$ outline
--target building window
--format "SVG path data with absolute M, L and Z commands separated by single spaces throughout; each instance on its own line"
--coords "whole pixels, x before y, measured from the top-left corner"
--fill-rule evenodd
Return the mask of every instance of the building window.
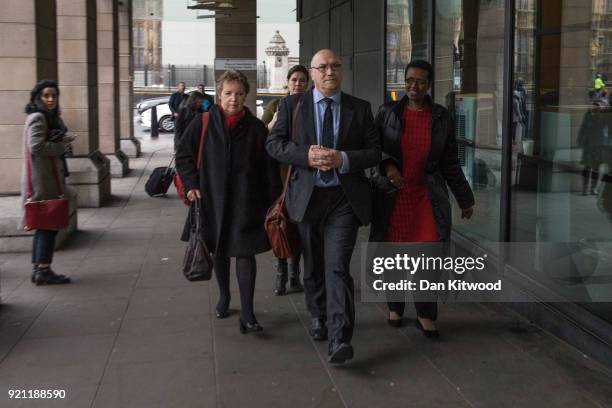
M 534 0 L 528 6 L 541 14 L 529 21 L 531 26 L 521 28 L 530 39 L 516 41 L 514 72 L 517 79 L 513 90 L 511 205 L 510 235 L 512 241 L 536 243 L 530 256 L 512 257 L 509 262 L 522 271 L 529 271 L 537 282 L 567 299 L 584 298 L 582 305 L 612 323 L 612 307 L 609 301 L 612 291 L 609 278 L 612 265 L 609 249 L 612 240 L 612 111 L 609 106 L 610 96 L 595 89 L 596 74 L 609 81 L 612 77 L 612 43 L 607 29 L 609 18 L 600 13 L 612 13 L 612 1 L 593 0 L 573 3 L 554 0 Z M 543 251 L 537 243 L 568 243 L 566 254 L 554 254 Z M 564 258 L 566 274 L 558 274 L 546 265 Z M 517 6 L 517 19 L 523 11 Z M 525 71 L 525 58 L 527 66 L 535 68 Z
M 386 54 L 386 87 L 387 91 L 386 96 L 387 100 L 399 100 L 404 94 L 404 71 L 406 66 L 411 60 L 418 59 L 430 60 L 429 51 L 430 12 L 428 0 L 387 0 Z
M 468 222 L 462 221 L 456 205 L 453 219 L 456 231 L 484 246 L 489 242 L 499 241 L 499 229 L 501 190 L 501 157 L 504 95 L 503 91 L 504 25 L 505 7 L 503 2 L 470 2 L 458 0 L 436 1 L 435 24 L 435 101 L 448 107 L 455 119 L 455 132 L 458 144 L 460 160 L 464 172 L 475 194 L 476 204 L 474 217 Z

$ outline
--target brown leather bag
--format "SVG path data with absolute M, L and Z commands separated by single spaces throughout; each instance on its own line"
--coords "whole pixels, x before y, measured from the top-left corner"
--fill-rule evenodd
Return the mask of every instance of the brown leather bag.
M 292 166 L 290 166 L 287 172 L 282 193 L 269 209 L 266 215 L 265 222 L 265 227 L 275 258 L 282 259 L 292 258 L 300 244 L 299 236 L 296 225 L 290 221 L 285 205 L 285 197 L 292 171 Z M 293 110 L 292 121 L 292 141 L 295 142 L 296 134 L 296 129 L 297 113 L 301 103 L 301 96 Z

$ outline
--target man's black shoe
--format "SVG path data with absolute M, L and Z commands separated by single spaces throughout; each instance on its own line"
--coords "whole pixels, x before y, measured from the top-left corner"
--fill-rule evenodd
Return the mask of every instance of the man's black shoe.
M 337 340 L 334 340 L 330 343 L 329 350 L 328 362 L 332 364 L 341 364 L 348 360 L 350 360 L 353 358 L 354 352 L 353 348 L 351 344 L 346 342 L 341 342 Z
M 323 341 L 327 340 L 327 330 L 325 320 L 321 318 L 313 318 L 311 322 L 310 334 L 314 341 Z

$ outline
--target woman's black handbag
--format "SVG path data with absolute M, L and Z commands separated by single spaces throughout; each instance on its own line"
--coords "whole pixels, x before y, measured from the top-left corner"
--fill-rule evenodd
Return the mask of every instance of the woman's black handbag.
M 183 272 L 187 280 L 192 281 L 206 281 L 211 279 L 213 268 L 213 260 L 201 233 L 201 204 L 200 199 L 196 199 L 192 204 L 190 217 L 191 221 L 191 230 L 189 242 L 186 251 L 183 263 Z

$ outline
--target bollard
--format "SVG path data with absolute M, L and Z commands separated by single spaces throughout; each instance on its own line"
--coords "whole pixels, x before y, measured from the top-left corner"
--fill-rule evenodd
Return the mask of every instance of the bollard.
M 159 134 L 159 129 L 157 115 L 157 106 L 153 106 L 151 109 L 151 138 L 158 138 Z

